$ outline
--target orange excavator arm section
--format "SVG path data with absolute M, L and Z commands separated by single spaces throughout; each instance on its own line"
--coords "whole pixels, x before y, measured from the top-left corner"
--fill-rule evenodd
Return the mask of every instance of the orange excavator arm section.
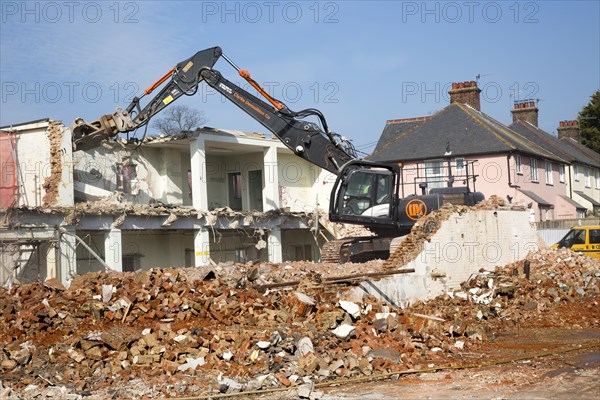
M 176 72 L 176 67 L 174 67 L 169 71 L 162 77 L 153 84 L 147 88 L 146 88 L 144 92 L 147 96 L 149 94 L 163 83 Z
M 243 78 L 253 87 L 269 101 L 273 106 L 279 110 L 285 107 L 285 105 L 271 97 L 265 89 L 260 86 L 257 82 L 252 79 L 250 73 L 246 70 L 239 70 L 239 75 Z

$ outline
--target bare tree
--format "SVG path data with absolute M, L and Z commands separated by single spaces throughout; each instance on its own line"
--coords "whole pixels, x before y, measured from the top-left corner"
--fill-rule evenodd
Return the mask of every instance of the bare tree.
M 152 126 L 160 131 L 160 133 L 167 135 L 175 135 L 184 131 L 192 131 L 208 121 L 204 116 L 204 112 L 194 109 L 184 105 L 176 105 L 168 108 L 163 111 L 163 117 L 155 120 L 154 121 Z

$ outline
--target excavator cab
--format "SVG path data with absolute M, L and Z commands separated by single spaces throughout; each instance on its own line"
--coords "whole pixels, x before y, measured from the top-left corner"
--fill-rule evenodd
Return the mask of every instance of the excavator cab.
M 429 193 L 405 195 L 405 188 L 415 186 L 419 183 L 425 183 L 424 189 L 427 185 L 427 177 L 420 176 L 413 182 L 402 182 L 402 168 L 396 164 L 385 164 L 361 160 L 355 160 L 345 164 L 339 173 L 330 197 L 330 220 L 337 222 L 365 225 L 381 236 L 398 236 L 408 233 L 417 220 L 448 203 L 472 206 L 484 199 L 483 193 L 471 191 L 477 175 L 454 176 L 454 180 L 459 178 L 467 185 L 454 187 L 449 182 L 453 182 L 452 176 L 439 177 L 440 182 L 445 182 L 446 186 L 429 189 Z M 474 161 L 469 161 L 470 166 Z
M 331 221 L 368 225 L 373 226 L 392 227 L 396 225 L 394 221 L 395 199 L 397 199 L 398 183 L 400 176 L 400 170 L 396 165 L 382 164 L 361 160 L 356 160 L 348 163 L 344 166 L 338 176 L 331 194 L 330 203 L 330 217 Z

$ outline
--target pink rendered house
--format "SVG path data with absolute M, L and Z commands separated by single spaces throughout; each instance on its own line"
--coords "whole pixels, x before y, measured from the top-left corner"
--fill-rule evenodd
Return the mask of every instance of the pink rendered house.
M 569 160 L 530 139 L 525 135 L 508 127 L 480 111 L 480 91 L 475 81 L 453 84 L 450 92 L 451 104 L 429 117 L 388 120 L 375 150 L 368 158 L 373 161 L 401 163 L 404 171 L 403 195 L 426 193 L 433 188 L 449 186 L 456 187 L 468 185 L 470 190 L 480 191 L 488 198 L 492 195 L 496 195 L 511 203 L 526 205 L 532 209 L 532 220 L 539 221 L 579 217 L 585 214 L 585 207 L 567 196 L 567 184 L 565 173 Z M 518 102 L 513 111 L 513 119 L 518 120 L 529 114 L 515 110 L 535 107 L 535 102 Z

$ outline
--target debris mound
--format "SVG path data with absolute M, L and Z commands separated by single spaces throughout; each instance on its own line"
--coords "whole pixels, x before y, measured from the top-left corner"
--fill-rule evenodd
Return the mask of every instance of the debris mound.
M 3 394 L 18 399 L 46 396 L 80 398 L 91 394 L 116 398 L 141 398 L 226 393 L 281 387 L 314 396 L 312 384 L 322 381 L 395 372 L 432 365 L 459 365 L 465 361 L 459 355 L 475 350 L 500 331 L 522 324 L 580 329 L 600 327 L 600 262 L 567 250 L 542 250 L 530 254 L 522 261 L 474 275 L 459 288 L 429 301 L 416 303 L 404 309 L 395 309 L 368 296 L 358 299 L 349 298 L 342 285 L 323 281 L 317 276 L 308 276 L 292 289 L 259 291 L 251 285 L 238 285 L 236 279 L 223 279 L 223 271 L 214 273 L 205 269 L 155 269 L 130 273 L 92 273 L 76 278 L 68 289 L 52 281 L 43 284 L 17 285 L 0 291 L 0 363 Z M 260 273 L 246 274 L 254 280 Z

